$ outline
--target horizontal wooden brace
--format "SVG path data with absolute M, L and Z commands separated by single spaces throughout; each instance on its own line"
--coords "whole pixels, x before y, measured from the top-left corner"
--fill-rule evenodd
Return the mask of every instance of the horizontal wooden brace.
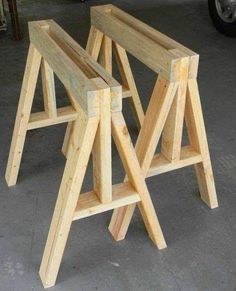
M 73 220 L 76 220 L 90 216 L 110 210 L 131 204 L 135 203 L 140 201 L 140 197 L 133 187 L 129 182 L 117 184 L 112 186 L 112 197 L 113 199 L 111 203 L 107 203 L 105 204 L 101 203 L 98 197 L 94 191 L 89 192 L 81 194 L 80 195 L 77 206 L 75 211 Z
M 132 97 L 131 91 L 125 87 L 123 85 L 122 90 L 122 98 L 127 98 Z
M 138 59 L 155 72 L 162 75 L 166 78 L 171 81 L 176 81 L 176 73 L 179 68 L 179 59 L 170 52 L 164 47 L 154 40 L 145 35 L 136 29 L 125 22 L 115 14 L 112 13 L 113 9 L 113 5 L 97 6 L 91 8 L 91 24 L 103 33 L 109 37 L 115 42 L 117 43 L 131 54 Z
M 175 170 L 181 168 L 192 165 L 202 162 L 202 158 L 201 154 L 200 154 L 194 150 L 192 146 L 183 146 L 181 150 L 180 160 L 175 162 L 171 162 L 167 159 L 163 156 L 165 155 L 159 154 L 155 155 L 152 161 L 151 166 L 148 172 L 147 177 L 151 177 L 157 175 L 167 172 Z
M 49 118 L 48 114 L 45 111 L 41 112 L 33 113 L 30 115 L 30 119 L 28 125 L 27 130 L 31 130 L 34 129 L 53 125 L 72 121 L 76 119 L 79 113 L 75 111 L 72 106 L 65 106 L 67 107 L 62 107 L 57 109 L 57 117 L 53 118 Z

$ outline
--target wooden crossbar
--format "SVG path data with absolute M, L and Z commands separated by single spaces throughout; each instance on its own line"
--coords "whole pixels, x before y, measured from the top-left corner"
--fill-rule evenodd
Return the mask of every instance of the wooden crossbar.
M 101 203 L 94 191 L 89 191 L 91 192 L 81 194 L 76 207 L 74 215 L 73 220 L 76 220 L 90 216 L 120 207 L 135 203 L 140 202 L 140 197 L 138 193 L 130 183 L 126 182 L 127 183 L 122 183 L 113 185 L 112 190 L 112 201 L 109 203 Z

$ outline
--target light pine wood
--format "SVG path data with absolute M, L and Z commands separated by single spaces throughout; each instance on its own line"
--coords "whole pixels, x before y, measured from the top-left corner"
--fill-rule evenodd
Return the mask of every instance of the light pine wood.
M 87 46 L 86 45 L 86 50 L 91 57 L 95 60 L 99 59 L 98 58 L 102 43 L 103 37 L 104 36 L 103 33 L 93 26 L 91 26 L 88 39 Z
M 184 120 L 185 105 L 187 86 L 188 75 L 189 63 L 189 57 L 186 57 L 186 54 L 181 52 L 177 49 L 171 50 L 176 56 L 181 57 L 180 73 L 178 89 L 167 118 L 162 135 L 161 153 L 168 159 L 171 161 L 179 161 L 180 157 L 182 141 L 182 136 Z
M 101 203 L 111 203 L 112 199 L 112 180 L 111 167 L 112 163 L 111 158 L 111 104 L 110 91 L 109 87 L 101 91 L 100 100 L 100 120 L 98 130 L 96 134 L 95 140 L 93 148 L 93 174 L 94 190 L 100 199 Z M 104 82 L 98 79 L 93 79 L 99 89 L 99 87 L 104 87 Z
M 95 86 L 87 77 L 83 71 L 82 68 L 77 66 L 70 57 L 55 41 L 49 34 L 49 29 L 46 29 L 44 25 L 40 25 L 40 22 L 35 21 L 29 23 L 30 40 L 35 46 L 39 52 L 47 61 L 49 65 L 62 83 L 66 88 L 70 91 L 71 95 L 80 106 L 85 111 L 91 116 L 94 114 L 93 109 L 94 94 L 92 92 L 97 90 Z M 88 99 L 87 92 L 91 92 Z
M 91 22 L 92 26 L 97 28 L 98 30 L 106 35 L 143 63 L 155 72 L 161 75 L 171 81 L 176 81 L 176 71 L 178 71 L 179 61 L 172 53 L 167 50 L 157 42 L 154 41 L 150 38 L 141 33 L 134 27 L 128 25 L 118 17 L 112 13 L 112 5 L 111 9 L 104 6 L 97 6 L 91 8 Z
M 52 119 L 57 117 L 57 110 L 56 101 L 55 90 L 54 75 L 53 71 L 46 61 L 43 58 L 41 67 L 42 81 L 43 91 L 44 103 L 45 111 L 50 119 L 51 117 Z
M 145 179 L 142 173 L 130 136 L 123 117 L 122 113 L 117 112 L 112 114 L 112 134 L 117 148 L 127 175 L 129 181 L 139 194 L 141 199 L 139 206 L 145 225 L 150 237 L 155 245 L 160 249 L 166 248 L 166 243 L 154 208 L 151 199 L 148 189 L 145 182 Z
M 190 57 L 189 78 L 196 78 L 197 76 L 198 69 L 199 55 L 194 52 L 171 38 L 143 22 L 122 10 L 115 6 L 110 4 L 100 6 L 104 12 L 110 13 L 114 16 L 120 21 L 133 28 L 143 35 L 151 40 L 156 43 L 157 43 L 169 51 L 176 49 L 183 52 Z
M 202 163 L 195 164 L 195 168 L 199 187 L 202 200 L 212 209 L 218 207 L 218 203 L 213 173 L 211 163 L 207 140 L 201 105 L 197 82 L 196 79 L 188 79 L 188 87 L 186 109 L 186 119 L 188 134 L 190 140 L 190 144 L 198 151 L 202 154 Z
M 129 101 L 137 123 L 138 127 L 140 128 L 143 122 L 144 118 L 144 114 L 142 106 L 138 92 L 130 66 L 127 54 L 125 50 L 120 46 L 116 43 L 114 43 L 114 51 L 116 58 L 118 66 L 119 72 L 120 72 L 123 84 L 124 87 L 130 91 L 128 91 L 130 95 Z
M 170 162 L 165 156 L 161 154 L 157 154 L 153 157 L 150 168 L 148 172 L 147 177 L 150 177 L 164 173 L 178 169 L 192 165 L 198 164 L 198 163 L 202 162 L 202 157 L 200 153 L 195 150 L 192 146 L 183 146 L 181 149 L 180 160 L 174 162 Z
M 58 124 L 72 121 L 76 119 L 78 115 L 77 111 L 71 106 L 65 106 L 67 107 L 62 107 L 57 109 L 56 112 L 56 117 L 54 118 L 48 118 L 48 114 L 45 112 L 40 112 L 32 113 L 30 114 L 30 118 L 27 126 L 27 130 L 30 130 L 39 128 Z
M 16 118 L 14 130 L 11 144 L 7 166 L 5 177 L 7 182 L 8 186 L 12 186 L 16 184 L 18 174 L 23 151 L 24 144 L 27 130 L 28 121 L 29 121 L 32 104 L 38 76 L 40 67 L 41 60 L 41 56 L 33 44 L 31 44 L 29 49 L 24 76 L 18 108 Z
M 67 157 L 67 154 L 69 145 L 69 141 L 71 134 L 72 129 L 73 131 L 73 127 L 74 123 L 71 121 L 69 121 L 67 126 L 66 131 L 63 142 L 62 148 L 61 150 L 64 156 Z
M 115 240 L 124 240 L 137 203 L 149 236 L 160 250 L 167 247 L 146 183 L 145 178 L 193 165 L 195 166 L 202 200 L 211 208 L 216 208 L 218 204 L 197 83 L 198 55 L 138 21 L 111 5 L 92 8 L 92 24 L 87 45 L 86 52 L 52 20 L 30 23 L 30 46 L 12 142 L 6 175 L 7 183 L 12 186 L 16 181 L 27 130 L 61 123 L 69 122 L 62 150 L 67 159 L 48 236 L 40 268 L 40 276 L 45 289 L 55 284 L 71 226 L 72 221 L 114 209 L 109 229 Z M 127 56 L 126 50 L 154 71 L 159 74 L 144 118 L 141 104 Z M 122 112 L 122 96 L 133 100 L 133 104 L 141 127 L 135 148 L 132 143 Z M 111 133 L 113 137 L 125 170 L 126 176 L 124 183 L 112 185 Z M 41 61 L 42 59 L 42 79 L 45 107 L 45 112 L 30 113 Z M 67 90 L 72 106 L 57 108 L 55 94 L 54 73 L 59 78 Z M 91 152 L 93 155 L 93 189 L 89 192 L 80 195 L 80 193 Z M 112 40 L 123 82 L 123 88 L 112 76 Z M 186 121 L 190 145 L 181 147 L 184 116 Z M 154 154 L 162 134 L 162 145 L 160 154 Z M 98 58 L 102 66 L 96 62 Z
M 135 148 L 142 172 L 144 176 L 152 176 L 174 170 L 191 165 L 195 167 L 202 199 L 213 209 L 218 205 L 209 153 L 196 80 L 198 71 L 199 55 L 168 37 L 138 20 L 114 6 L 110 4 L 91 8 L 91 24 L 105 35 L 112 39 L 123 81 L 123 98 L 129 98 L 132 93 L 124 73 L 124 68 L 131 71 L 128 63 L 120 60 L 119 51 L 127 57 L 126 51 L 131 54 L 159 75 L 138 138 Z M 135 208 L 133 204 L 116 209 L 113 213 L 109 228 L 117 240 L 124 238 L 131 220 Z M 184 116 L 187 124 L 190 142 L 190 146 L 182 147 L 182 141 Z M 155 155 L 155 150 L 162 134 L 161 154 Z
M 156 82 L 146 113 L 143 124 L 140 131 L 135 148 L 138 160 L 140 164 L 143 175 L 146 176 L 151 165 L 152 160 L 159 140 L 169 111 L 175 95 L 177 89 L 177 85 L 175 82 L 171 83 L 161 77 L 159 77 Z M 113 235 L 119 240 L 124 239 L 129 226 L 135 207 L 132 205 L 123 207 L 114 210 L 110 224 L 109 229 Z
M 97 194 L 93 191 L 86 193 L 80 195 L 77 206 L 75 211 L 73 220 L 75 220 L 83 218 L 107 211 L 125 205 L 133 204 L 140 201 L 140 195 L 135 191 L 133 186 L 129 182 L 123 183 L 117 184 L 112 187 L 112 201 L 109 203 L 103 203 L 98 199 Z
M 99 58 L 99 63 L 105 68 L 108 73 L 112 75 L 112 43 L 111 39 L 104 35 L 101 47 Z
M 92 147 L 99 121 L 99 117 L 98 116 L 87 118 L 87 116 L 81 111 L 75 125 L 79 128 L 80 135 L 79 135 L 76 143 L 72 145 L 70 154 L 68 156 L 59 192 L 52 220 L 39 272 L 41 279 L 45 288 L 55 285 L 56 278 L 58 273 L 61 261 L 73 218 L 80 192 Z

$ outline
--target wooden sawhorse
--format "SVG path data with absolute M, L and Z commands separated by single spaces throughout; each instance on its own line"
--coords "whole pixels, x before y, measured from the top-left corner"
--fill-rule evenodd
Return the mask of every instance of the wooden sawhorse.
M 111 48 L 115 47 L 115 53 L 118 57 L 118 63 L 124 73 L 128 71 L 123 79 L 127 85 L 127 74 L 131 79 L 132 73 L 127 61 L 127 51 L 159 75 L 158 76 L 144 120 L 135 147 L 137 156 L 144 176 L 149 177 L 191 165 L 195 167 L 201 198 L 211 208 L 217 208 L 218 204 L 204 123 L 201 106 L 197 82 L 197 77 L 199 58 L 197 54 L 180 44 L 112 5 L 91 7 L 91 28 L 87 46 L 87 51 L 95 58 L 102 52 L 102 64 L 109 72 L 111 71 L 112 55 Z M 116 240 L 124 239 L 135 208 L 135 204 L 115 209 L 109 228 Z M 189 141 L 189 145 L 182 147 L 182 138 L 184 119 L 186 123 Z M 160 154 L 155 154 L 158 143 L 162 136 Z
M 66 139 L 66 148 L 64 147 L 67 159 L 49 232 L 40 268 L 40 276 L 45 288 L 53 286 L 55 283 L 72 222 L 73 221 L 119 207 L 127 207 L 131 204 L 138 203 L 144 222 L 150 237 L 156 246 L 160 249 L 165 248 L 166 244 L 143 175 L 122 114 L 122 87 L 74 41 L 53 21 L 30 22 L 30 39 L 31 43 L 27 62 L 10 152 L 6 176 L 8 185 L 15 185 L 27 130 L 73 120 L 69 135 Z M 111 158 L 111 136 L 113 136 L 116 145 L 127 175 L 127 180 L 123 183 L 112 185 Z M 41 62 L 43 78 L 45 107 L 45 112 L 41 113 L 30 114 L 37 79 Z M 54 72 L 67 90 L 73 106 L 62 110 L 56 108 L 54 83 L 53 78 Z M 93 153 L 93 171 L 94 183 L 92 192 L 80 194 L 82 184 L 91 152 Z

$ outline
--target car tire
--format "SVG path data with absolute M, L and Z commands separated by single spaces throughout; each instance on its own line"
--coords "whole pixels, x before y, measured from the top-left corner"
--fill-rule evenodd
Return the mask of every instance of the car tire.
M 223 20 L 219 14 L 217 9 L 216 2 L 218 0 L 208 0 L 209 12 L 214 25 L 218 31 L 228 36 L 232 37 L 236 37 L 236 20 L 232 22 L 227 22 Z

